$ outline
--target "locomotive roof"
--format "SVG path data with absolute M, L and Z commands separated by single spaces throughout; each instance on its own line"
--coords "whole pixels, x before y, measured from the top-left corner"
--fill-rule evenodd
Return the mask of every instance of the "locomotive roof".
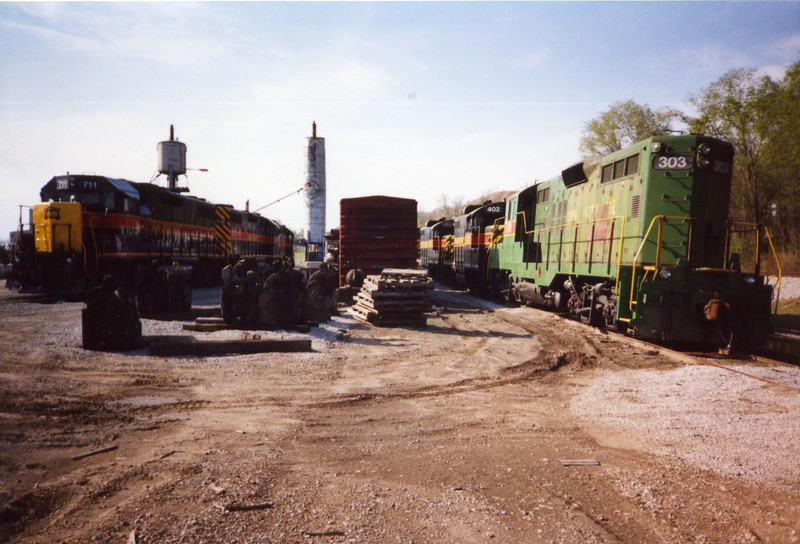
M 473 217 L 482 215 L 487 214 L 487 207 L 492 206 L 500 206 L 505 210 L 505 201 L 498 202 L 486 202 L 480 205 L 470 205 L 465 208 L 465 213 L 458 217 Z
M 211 203 L 200 197 L 172 192 L 167 188 L 152 183 L 134 182 L 120 178 L 113 178 L 91 174 L 69 174 L 55 176 L 42 187 L 43 192 L 51 186 L 55 188 L 56 183 L 60 180 L 66 180 L 77 182 L 82 180 L 106 183 L 129 198 L 139 201 L 144 208 L 148 209 L 143 199 L 143 192 L 146 200 L 148 194 L 154 194 L 150 191 L 171 195 L 183 201 L 191 200 L 203 205 L 214 206 L 229 206 L 234 212 L 265 219 L 278 228 L 284 227 L 281 223 L 255 212 L 248 212 L 241 210 L 236 210 L 232 205 Z
M 66 175 L 55 176 L 44 185 L 42 192 L 49 186 L 60 181 L 67 180 L 75 182 L 83 180 L 89 181 L 100 182 L 104 181 L 127 196 L 136 200 L 140 200 L 140 194 L 132 182 L 124 179 L 112 178 L 90 174 L 64 174 Z

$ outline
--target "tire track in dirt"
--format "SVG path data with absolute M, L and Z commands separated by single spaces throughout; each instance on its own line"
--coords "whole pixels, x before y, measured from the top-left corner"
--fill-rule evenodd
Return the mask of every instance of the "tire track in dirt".
M 426 398 L 489 390 L 509 385 L 520 384 L 561 368 L 571 362 L 566 353 L 560 352 L 543 356 L 501 369 L 502 374 L 512 374 L 508 376 L 484 377 L 469 378 L 442 385 L 422 387 L 413 391 L 362 394 L 355 396 L 346 396 L 334 399 L 308 403 L 301 405 L 307 407 L 330 408 L 364 402 Z

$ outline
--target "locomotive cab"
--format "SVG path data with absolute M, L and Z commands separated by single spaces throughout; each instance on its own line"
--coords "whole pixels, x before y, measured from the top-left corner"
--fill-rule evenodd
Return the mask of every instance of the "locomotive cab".
M 50 292 L 65 279 L 69 280 L 70 285 L 67 289 L 59 290 L 58 294 L 71 297 L 77 296 L 85 286 L 80 280 L 85 255 L 82 240 L 82 215 L 81 204 L 77 202 L 54 202 L 33 205 L 32 218 L 34 245 L 33 261 L 30 265 L 29 275 L 38 283 L 44 286 Z

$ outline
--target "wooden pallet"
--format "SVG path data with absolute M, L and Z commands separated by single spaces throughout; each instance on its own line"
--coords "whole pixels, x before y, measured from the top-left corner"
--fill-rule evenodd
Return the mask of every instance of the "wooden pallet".
M 433 287 L 433 281 L 424 270 L 386 269 L 378 276 L 367 276 L 361 289 L 357 294 L 350 312 L 358 320 L 376 325 L 391 326 L 405 325 L 416 326 L 425 326 L 427 321 L 424 313 L 431 310 L 429 295 Z
M 427 320 L 426 316 L 420 312 L 403 313 L 399 314 L 393 313 L 380 312 L 360 305 L 356 305 L 349 308 L 348 310 L 357 320 L 377 326 L 417 326 L 422 327 L 426 326 Z
M 360 294 L 356 302 L 357 305 L 381 312 L 391 312 L 392 310 L 409 311 L 420 311 L 424 312 L 429 311 L 433 308 L 428 300 L 389 300 L 371 299 Z
M 367 290 L 384 292 L 403 291 L 431 291 L 434 287 L 434 283 L 432 280 L 428 281 L 420 280 L 398 279 L 393 278 L 387 279 L 380 278 L 377 276 L 368 276 L 365 280 L 362 289 L 366 288 Z
M 380 276 L 383 278 L 401 278 L 424 279 L 430 279 L 430 278 L 425 270 L 409 269 L 391 269 L 387 268 L 382 271 Z

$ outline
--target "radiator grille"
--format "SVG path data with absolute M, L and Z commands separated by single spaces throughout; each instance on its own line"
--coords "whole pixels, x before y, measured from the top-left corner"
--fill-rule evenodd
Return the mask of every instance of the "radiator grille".
M 635 218 L 639 217 L 640 211 L 640 205 L 641 195 L 635 195 L 632 197 L 631 208 L 631 213 L 630 217 Z
M 627 158 L 626 160 L 625 175 L 633 175 L 638 173 L 639 163 L 639 154 L 637 154 Z
M 601 183 L 605 183 L 609 181 L 613 178 L 613 164 L 609 164 L 602 167 L 602 176 Z

